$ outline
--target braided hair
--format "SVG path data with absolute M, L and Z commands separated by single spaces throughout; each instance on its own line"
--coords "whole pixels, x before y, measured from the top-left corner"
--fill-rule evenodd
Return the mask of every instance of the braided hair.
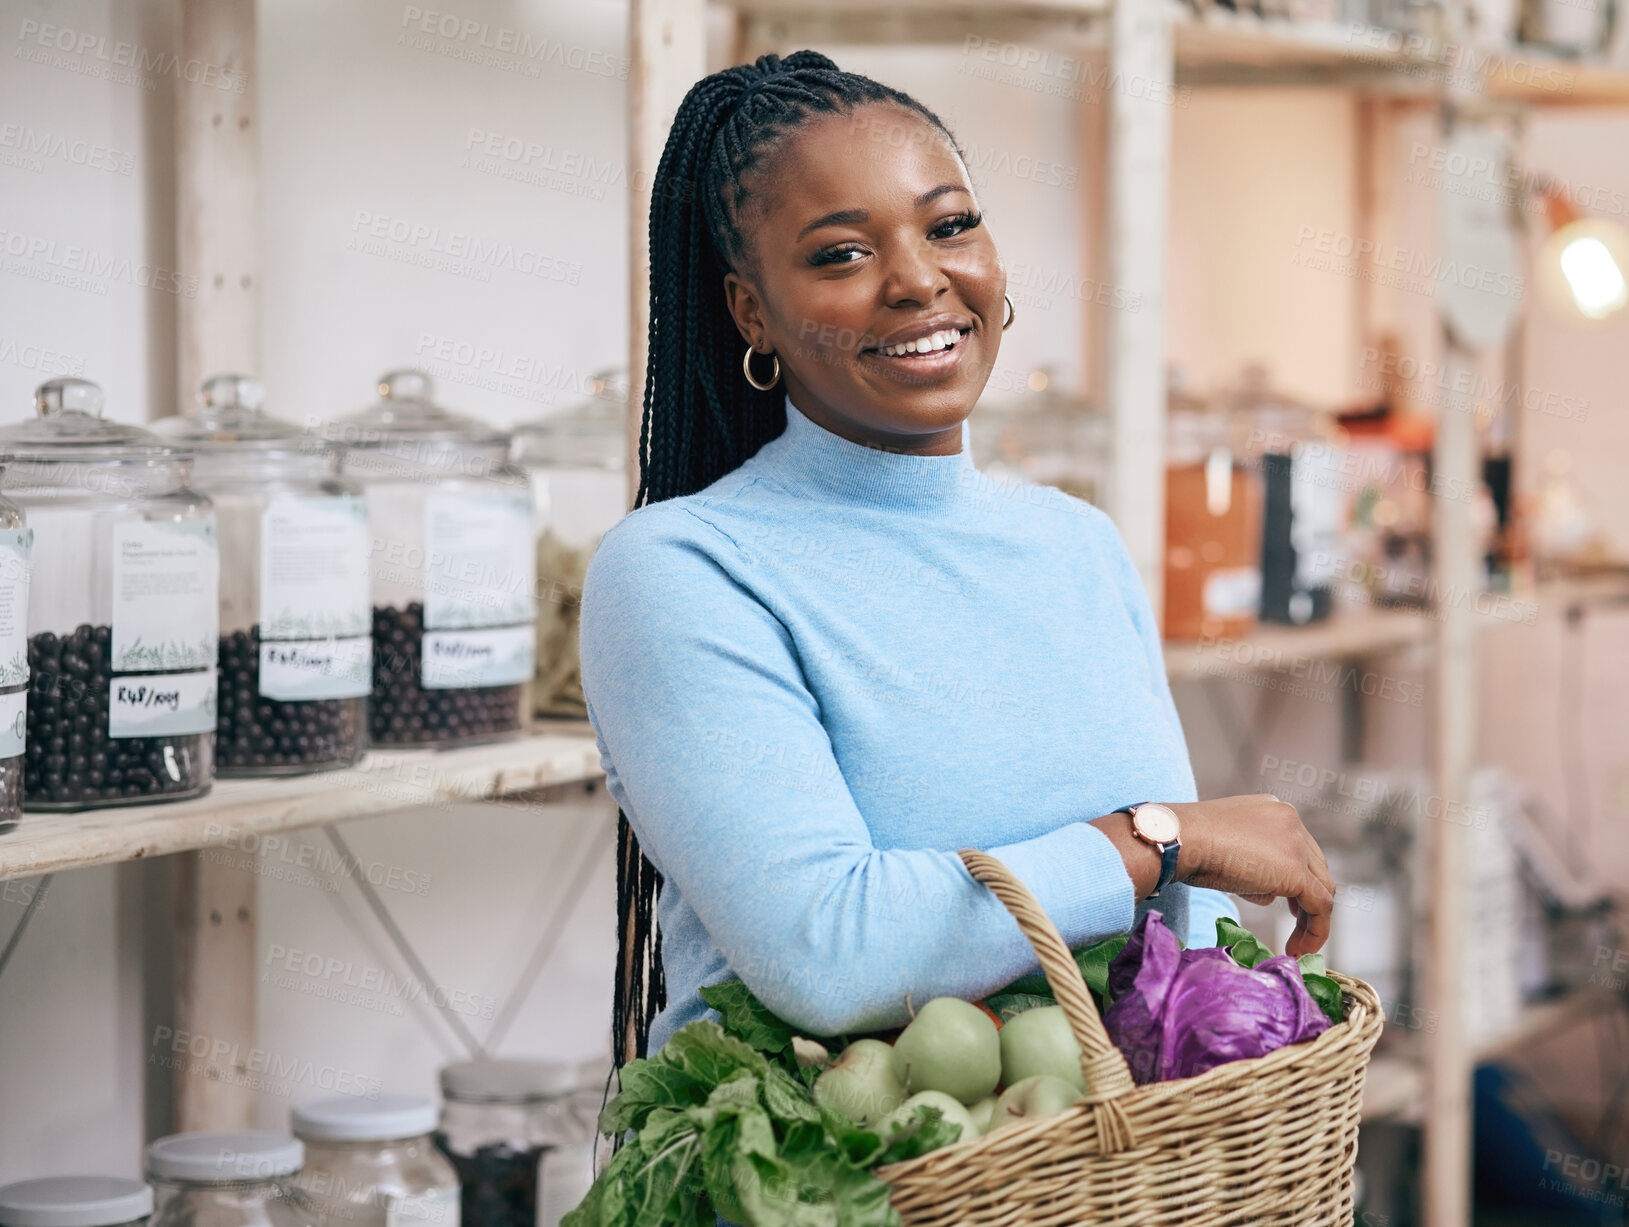
M 963 152 L 941 119 L 916 99 L 864 76 L 841 71 L 823 54 L 803 49 L 784 58 L 771 54 L 711 75 L 690 88 L 676 115 L 653 181 L 649 234 L 650 270 L 649 340 L 639 444 L 640 480 L 634 507 L 697 492 L 746 461 L 786 427 L 784 385 L 763 392 L 748 385 L 740 371 L 741 340 L 724 292 L 725 273 L 751 271 L 756 259 L 741 222 L 761 172 L 796 133 L 818 117 L 849 114 L 867 103 L 892 103 L 918 115 L 943 134 L 959 157 Z M 625 813 L 619 811 L 617 896 L 619 954 L 612 1023 L 613 1047 L 621 1062 L 646 1055 L 651 1022 L 667 1001 L 655 910 L 662 879 L 639 847 Z

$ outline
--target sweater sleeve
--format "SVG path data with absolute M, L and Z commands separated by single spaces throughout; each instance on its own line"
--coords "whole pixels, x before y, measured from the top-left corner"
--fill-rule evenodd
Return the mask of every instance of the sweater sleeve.
M 693 909 L 733 971 L 777 1014 L 820 1035 L 896 1027 L 907 1019 L 907 994 L 916 1004 L 942 994 L 977 999 L 1035 968 L 1034 953 L 1005 908 L 969 875 L 953 850 L 877 848 L 847 785 L 785 626 L 708 551 L 734 547 L 689 512 L 655 506 L 629 516 L 603 538 L 585 578 L 581 616 L 581 676 L 612 789 L 650 859 Z M 1029 886 L 1072 947 L 1128 930 L 1134 917 L 1132 883 L 1117 850 L 1103 833 L 1082 820 L 1029 840 L 987 848 Z
M 1167 718 L 1185 741 L 1166 670 L 1158 626 L 1146 588 L 1115 525 L 1104 515 L 1103 524 L 1110 541 L 1109 548 L 1116 560 L 1117 578 L 1123 597 L 1147 653 L 1151 683 Z M 1179 932 L 1189 949 L 1216 945 L 1215 921 L 1224 916 L 1237 921 L 1240 915 L 1230 895 L 1210 889 L 1174 884 L 1161 893 L 1172 895 L 1172 905 L 1165 909 L 1172 914 L 1173 924 L 1180 917 Z M 1178 802 L 1198 799 L 1196 790 L 1193 795 L 1163 799 Z M 1157 902 L 1139 906 L 1139 912 L 1147 906 L 1161 906 Z

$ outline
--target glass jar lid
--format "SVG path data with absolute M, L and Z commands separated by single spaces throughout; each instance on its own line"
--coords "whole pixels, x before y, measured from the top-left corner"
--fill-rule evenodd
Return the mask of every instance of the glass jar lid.
M 153 1192 L 146 1183 L 132 1179 L 91 1175 L 87 1176 L 60 1176 L 25 1180 L 0 1187 L 0 1224 L 4 1227 L 110 1227 L 148 1217 L 153 1209 Z
M 236 374 L 217 374 L 204 381 L 196 395 L 197 407 L 191 412 L 165 418 L 154 424 L 155 432 L 201 450 L 260 450 L 308 452 L 321 447 L 320 442 L 293 423 L 263 413 L 264 387 L 256 378 Z
M 0 429 L 0 450 L 20 460 L 68 462 L 179 459 L 187 457 L 188 451 L 142 427 L 101 417 L 105 396 L 96 383 L 66 376 L 43 383 L 35 391 L 36 417 Z
M 374 1100 L 344 1095 L 323 1098 L 296 1105 L 292 1114 L 294 1135 L 306 1141 L 386 1141 L 417 1137 L 430 1133 L 437 1127 L 439 1113 L 436 1104 L 428 1097 L 383 1093 Z
M 372 406 L 330 421 L 324 429 L 328 438 L 347 447 L 387 446 L 406 442 L 437 441 L 478 447 L 503 446 L 508 440 L 502 432 L 477 419 L 458 414 L 434 403 L 434 380 L 423 371 L 402 368 L 382 375 L 378 382 L 379 401 Z
M 535 1060 L 513 1059 L 479 1059 L 449 1064 L 441 1069 L 440 1078 L 443 1095 L 448 1099 L 466 1102 L 516 1102 L 553 1097 L 569 1093 L 575 1082 L 575 1072 L 570 1064 Z
M 626 370 L 618 368 L 597 372 L 589 381 L 588 399 L 514 428 L 513 452 L 516 462 L 533 467 L 557 467 L 621 469 L 626 465 L 629 383 Z
M 149 1177 L 209 1184 L 224 1184 L 266 1180 L 298 1173 L 304 1162 L 304 1143 L 290 1136 L 268 1132 L 230 1132 L 203 1131 L 172 1135 L 154 1142 L 147 1148 L 147 1173 Z

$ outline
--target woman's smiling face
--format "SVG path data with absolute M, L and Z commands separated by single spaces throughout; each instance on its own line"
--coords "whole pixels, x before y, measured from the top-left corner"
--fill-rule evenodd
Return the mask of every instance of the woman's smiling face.
M 751 179 L 741 224 L 748 264 L 724 278 L 731 311 L 744 337 L 761 353 L 778 355 L 789 395 L 799 410 L 830 431 L 867 445 L 924 454 L 953 454 L 961 449 L 961 424 L 972 410 L 996 361 L 1004 310 L 1005 270 L 978 209 L 965 166 L 941 131 L 917 114 L 892 103 L 873 103 L 841 116 L 821 116 L 795 135 L 756 179 Z M 770 368 L 766 357 L 753 360 L 755 377 L 764 379 Z

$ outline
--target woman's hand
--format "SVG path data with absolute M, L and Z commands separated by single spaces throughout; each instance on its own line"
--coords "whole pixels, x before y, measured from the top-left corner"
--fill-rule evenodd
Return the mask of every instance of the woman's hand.
M 1181 846 L 1175 880 L 1239 895 L 1253 904 L 1268 905 L 1276 898 L 1285 898 L 1297 924 L 1285 948 L 1292 957 L 1321 950 L 1329 935 L 1335 888 L 1322 852 L 1302 823 L 1295 807 L 1270 795 L 1256 794 L 1189 803 L 1167 803 L 1181 821 Z M 1095 821 L 1123 853 L 1139 899 L 1151 893 L 1158 878 L 1160 855 L 1132 833 L 1130 816 L 1118 813 Z

